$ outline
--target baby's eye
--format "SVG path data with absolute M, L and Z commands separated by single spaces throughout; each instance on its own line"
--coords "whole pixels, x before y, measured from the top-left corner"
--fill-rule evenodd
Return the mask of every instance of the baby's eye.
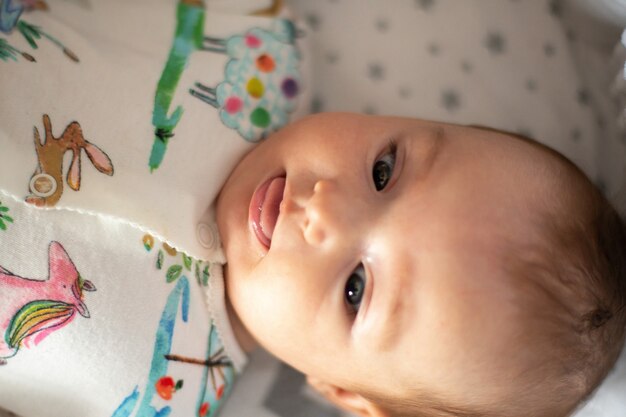
M 344 293 L 346 305 L 351 315 L 354 316 L 358 313 L 365 289 L 366 280 L 366 276 L 364 268 L 362 264 L 360 264 L 350 275 L 346 283 Z
M 381 191 L 386 187 L 392 176 L 396 160 L 396 148 L 395 144 L 391 143 L 389 149 L 379 159 L 375 161 L 372 171 L 372 176 L 375 187 L 377 191 Z

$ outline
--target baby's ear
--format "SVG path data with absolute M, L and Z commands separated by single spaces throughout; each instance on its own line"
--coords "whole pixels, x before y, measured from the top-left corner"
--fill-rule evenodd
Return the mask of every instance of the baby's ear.
M 308 384 L 329 401 L 341 409 L 362 417 L 390 417 L 389 413 L 383 410 L 377 405 L 359 394 L 322 381 L 318 379 L 309 376 L 307 379 Z

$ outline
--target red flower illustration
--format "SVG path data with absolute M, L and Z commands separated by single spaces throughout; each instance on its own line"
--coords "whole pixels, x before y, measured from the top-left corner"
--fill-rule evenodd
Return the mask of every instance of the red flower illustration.
M 171 400 L 173 393 L 182 388 L 183 384 L 182 380 L 175 382 L 173 378 L 169 376 L 164 376 L 159 379 L 155 384 L 155 388 L 157 392 L 160 397 L 166 400 Z
M 208 402 L 204 402 L 201 406 L 199 410 L 199 416 L 202 417 L 206 416 L 208 413 L 210 409 L 210 403 Z

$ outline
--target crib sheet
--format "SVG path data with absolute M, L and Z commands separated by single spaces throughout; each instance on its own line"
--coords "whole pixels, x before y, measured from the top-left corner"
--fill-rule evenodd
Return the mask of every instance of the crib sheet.
M 381 1 L 335 0 L 318 1 L 294 0 L 295 8 L 309 24 L 312 34 L 314 87 L 313 111 L 348 111 L 400 115 L 458 123 L 486 125 L 530 136 L 560 151 L 582 167 L 591 178 L 611 195 L 616 193 L 623 181 L 626 144 L 621 133 L 615 130 L 616 110 L 610 102 L 608 79 L 618 70 L 610 66 L 610 51 L 606 51 L 606 39 L 610 39 L 611 48 L 618 43 L 620 31 L 606 24 L 588 28 L 590 20 L 597 20 L 599 12 L 593 16 L 584 8 L 573 22 L 565 21 L 576 2 L 597 3 L 593 1 L 518 0 L 514 1 L 484 0 L 407 0 Z M 585 34 L 591 31 L 605 43 L 587 41 Z M 582 45 L 588 54 L 575 54 L 572 50 Z

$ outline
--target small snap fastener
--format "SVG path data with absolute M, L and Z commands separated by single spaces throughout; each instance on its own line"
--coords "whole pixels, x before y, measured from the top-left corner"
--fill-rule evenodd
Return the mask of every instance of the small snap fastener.
M 218 232 L 215 226 L 204 223 L 199 223 L 196 230 L 199 243 L 204 247 L 208 249 L 216 249 L 218 242 Z
M 29 184 L 29 188 L 32 193 L 33 194 L 39 197 L 48 197 L 55 193 L 57 187 L 57 183 L 55 179 L 49 174 L 41 173 L 42 174 L 37 174 L 32 177 Z

